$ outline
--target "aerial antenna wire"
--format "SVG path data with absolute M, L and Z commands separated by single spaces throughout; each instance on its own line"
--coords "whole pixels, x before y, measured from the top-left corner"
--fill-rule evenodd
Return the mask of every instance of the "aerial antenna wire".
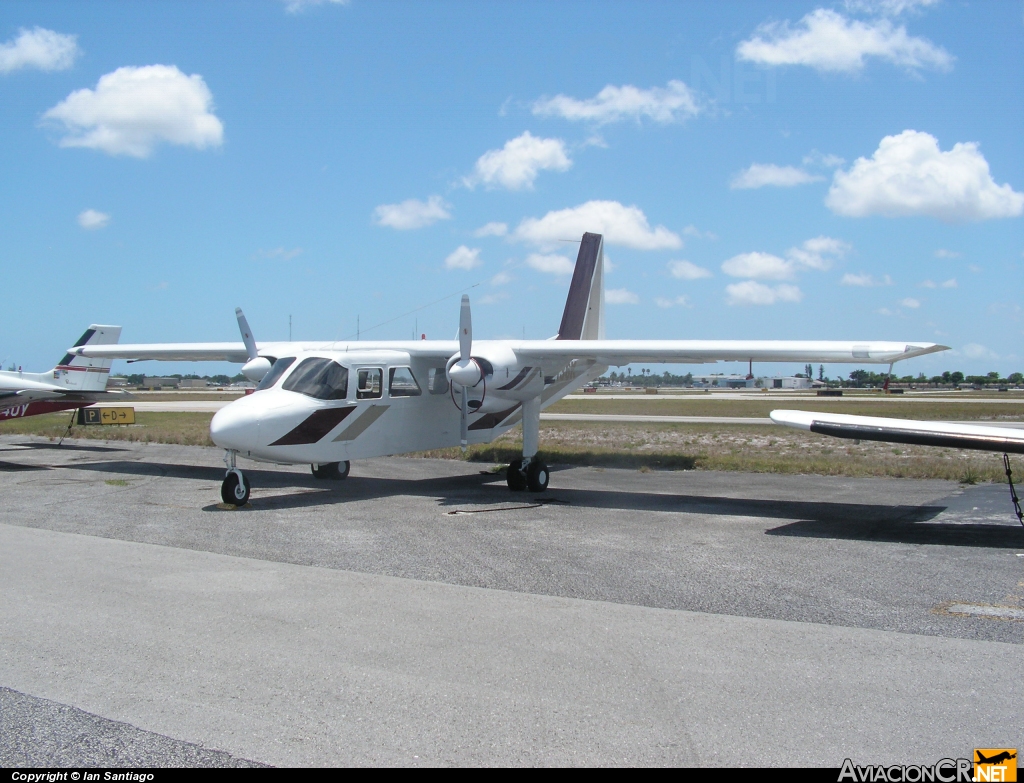
M 481 285 L 481 283 L 476 283 L 452 293 L 395 317 L 363 330 L 357 330 L 357 333 L 341 338 L 341 340 L 349 340 L 354 336 L 361 337 L 362 334 L 386 325 L 437 304 L 446 300 L 452 298 Z

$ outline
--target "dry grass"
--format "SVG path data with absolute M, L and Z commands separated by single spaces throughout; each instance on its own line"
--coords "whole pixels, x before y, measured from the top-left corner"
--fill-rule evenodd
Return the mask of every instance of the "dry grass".
M 961 481 L 1005 481 L 1001 460 L 997 454 L 863 441 L 855 443 L 782 427 L 727 425 L 568 423 L 542 423 L 541 436 L 544 457 L 549 463 L 633 468 L 721 470 L 770 473 L 937 478 Z M 521 454 L 521 434 L 517 428 L 489 444 L 471 447 L 466 457 L 474 462 L 507 462 Z M 462 458 L 459 448 L 425 452 L 424 456 Z
M 642 469 L 685 470 L 691 469 L 860 476 L 877 476 L 950 479 L 960 481 L 1005 481 L 999 454 L 862 441 L 858 444 L 791 429 L 764 425 L 711 425 L 581 422 L 544 422 L 540 428 L 544 458 L 552 464 L 588 465 Z M 138 412 L 136 426 L 75 426 L 72 437 L 79 438 L 212 446 L 209 436 L 210 413 L 170 413 Z M 465 456 L 458 448 L 435 450 L 417 455 L 504 464 L 521 454 L 521 429 L 517 427 L 489 444 L 471 447 Z M 57 440 L 65 430 L 70 414 L 54 414 L 4 422 L 0 427 L 0 434 L 34 434 Z M 733 409 L 725 409 L 720 415 L 733 415 Z
M 209 427 L 213 413 L 186 413 L 142 412 L 136 411 L 136 424 L 125 426 L 75 426 L 70 437 L 78 439 L 166 443 L 186 445 L 214 446 L 209 436 Z M 49 414 L 4 422 L 0 427 L 0 434 L 26 434 L 37 435 L 57 440 L 64 434 L 71 414 L 67 413 Z
M 1024 420 L 1024 399 L 1008 398 L 1006 402 L 970 401 L 956 399 L 902 398 L 857 397 L 821 398 L 813 396 L 797 400 L 773 400 L 769 394 L 762 400 L 710 398 L 697 395 L 670 397 L 662 395 L 623 400 L 602 399 L 596 396 L 584 399 L 563 399 L 546 410 L 551 413 L 578 413 L 616 415 L 724 416 L 733 417 L 766 417 L 774 409 L 796 409 L 820 412 L 933 420 L 1017 421 Z

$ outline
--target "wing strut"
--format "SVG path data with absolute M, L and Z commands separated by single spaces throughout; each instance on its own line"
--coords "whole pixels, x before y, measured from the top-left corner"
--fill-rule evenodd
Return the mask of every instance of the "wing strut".
M 1020 501 L 1016 493 L 1012 478 L 1012 474 L 1008 454 L 1004 452 L 1003 457 L 1004 466 L 1010 490 L 1011 498 L 1015 512 L 1022 526 L 1024 526 L 1024 512 L 1022 512 Z

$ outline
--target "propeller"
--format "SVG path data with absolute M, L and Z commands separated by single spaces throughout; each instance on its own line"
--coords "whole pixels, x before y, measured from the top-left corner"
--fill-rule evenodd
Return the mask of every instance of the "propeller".
M 245 346 L 248 360 L 242 368 L 242 372 L 249 380 L 259 383 L 271 367 L 271 363 L 267 358 L 258 356 L 256 344 L 246 318 L 241 308 L 236 307 L 235 312 L 243 342 Z
M 464 450 L 468 443 L 468 416 L 469 388 L 480 382 L 482 375 L 479 365 L 471 357 L 472 341 L 472 328 L 470 303 L 468 295 L 463 294 L 461 302 L 459 336 L 460 353 L 459 360 L 448 369 L 448 378 L 450 382 L 461 386 L 460 437 L 461 446 Z

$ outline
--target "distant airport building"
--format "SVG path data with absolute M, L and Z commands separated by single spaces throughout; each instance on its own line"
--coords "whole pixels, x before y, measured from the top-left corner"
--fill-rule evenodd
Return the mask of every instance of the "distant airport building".
M 204 379 L 181 379 L 178 384 L 178 387 L 182 389 L 205 389 L 209 386 L 209 382 Z
M 149 390 L 155 390 L 171 388 L 178 388 L 181 379 L 172 377 L 143 376 L 139 388 Z

